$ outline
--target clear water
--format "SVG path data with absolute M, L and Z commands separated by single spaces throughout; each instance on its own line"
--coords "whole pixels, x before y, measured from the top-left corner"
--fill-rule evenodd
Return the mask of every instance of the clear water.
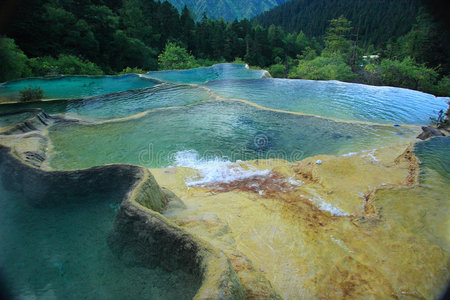
M 31 112 L 21 112 L 23 113 L 11 114 L 7 114 L 1 115 L 0 113 L 0 128 L 3 127 L 12 125 L 18 123 L 22 122 L 30 117 L 35 113 Z
M 134 115 L 151 109 L 158 108 L 187 105 L 214 99 L 206 89 L 188 85 L 160 84 L 151 88 L 133 90 L 76 100 L 61 100 L 41 102 L 35 102 L 23 104 L 5 104 L 0 107 L 0 112 L 10 112 L 25 108 L 40 108 L 50 114 L 64 114 L 69 117 L 91 121 L 118 118 Z
M 8 82 L 0 84 L 0 100 L 12 101 L 20 98 L 20 91 L 29 87 L 40 87 L 44 92 L 44 98 L 48 99 L 65 98 L 81 98 L 134 89 L 149 87 L 156 85 L 159 82 L 134 74 L 130 74 L 119 76 L 67 76 L 43 78 L 33 78 Z
M 397 268 L 392 270 L 395 280 L 391 283 L 401 291 L 405 285 L 420 288 L 423 298 L 436 299 L 448 288 L 448 280 L 450 276 L 448 265 L 450 249 L 450 237 L 449 233 L 450 223 L 449 217 L 450 213 L 449 189 L 450 183 L 450 138 L 437 138 L 416 144 L 416 154 L 421 160 L 421 172 L 419 185 L 409 189 L 397 188 L 377 191 L 375 203 L 382 213 L 383 221 L 380 225 L 386 235 L 396 237 L 391 246 L 382 244 L 380 246 L 391 250 L 386 255 L 392 255 Z M 379 257 L 379 262 L 384 262 L 385 257 Z M 427 281 L 428 285 L 422 285 Z
M 261 158 L 281 158 L 291 161 L 297 161 L 312 155 L 325 154 L 339 154 L 376 148 L 393 141 L 408 141 L 417 133 L 408 127 L 380 126 L 337 122 L 321 118 L 288 114 L 259 109 L 241 102 L 229 101 L 217 101 L 198 104 L 193 106 L 154 111 L 142 117 L 124 121 L 90 125 L 68 123 L 55 125 L 49 129 L 49 136 L 53 144 L 51 167 L 58 169 L 74 169 L 116 162 L 136 164 L 151 167 L 164 167 L 174 163 L 174 156 L 178 151 L 191 150 L 198 151 L 200 158 L 225 157 L 231 161 Z
M 421 161 L 420 185 L 411 189 L 398 189 L 384 190 L 377 193 L 377 197 L 381 205 L 388 208 L 385 213 L 396 222 L 400 224 L 411 224 L 410 217 L 416 221 L 412 223 L 412 228 L 407 228 L 415 234 L 422 236 L 449 252 L 450 252 L 450 237 L 449 233 L 450 223 L 450 204 L 448 196 L 450 183 L 450 162 L 448 158 L 450 157 L 450 138 L 434 138 L 430 140 L 415 144 L 415 153 Z
M 431 116 L 437 116 L 437 112 L 442 109 L 446 110 L 448 98 L 438 98 L 432 95 L 412 90 L 389 87 L 380 87 L 334 81 L 319 81 L 276 79 L 265 78 L 256 80 L 224 80 L 209 82 L 204 85 L 220 96 L 227 98 L 238 98 L 247 100 L 269 108 L 317 115 L 344 120 L 359 120 L 380 123 L 429 124 Z
M 194 296 L 198 285 L 192 276 L 180 271 L 168 272 L 158 268 L 129 267 L 120 262 L 111 252 L 107 244 L 106 240 L 116 214 L 121 196 L 119 192 L 100 195 L 92 195 L 87 199 L 52 208 L 34 208 L 27 203 L 21 194 L 5 191 L 0 185 L 0 268 L 7 281 L 11 284 L 10 288 L 17 299 L 188 299 Z
M 410 90 L 386 87 L 376 87 L 332 81 L 328 82 L 298 80 L 260 79 L 265 72 L 248 70 L 242 65 L 221 64 L 212 67 L 183 71 L 153 72 L 143 76 L 131 75 L 112 77 L 77 76 L 52 79 L 32 79 L 0 84 L 0 98 L 9 97 L 28 85 L 41 85 L 48 98 L 90 98 L 16 104 L 0 105 L 0 113 L 29 108 L 41 108 L 51 114 L 62 114 L 88 122 L 57 124 L 49 127 L 48 134 L 51 143 L 49 153 L 50 166 L 56 169 L 75 169 L 111 163 L 129 163 L 152 167 L 175 165 L 181 154 L 196 153 L 199 162 L 219 158 L 225 161 L 249 160 L 259 158 L 282 158 L 293 162 L 317 154 L 342 154 L 372 149 L 411 141 L 417 130 L 404 124 L 427 124 L 437 111 L 446 107 L 445 99 Z M 130 268 L 121 264 L 110 252 L 106 242 L 120 199 L 118 194 L 93 195 L 81 203 L 45 209 L 33 208 L 26 203 L 21 194 L 9 192 L 0 187 L 0 267 L 11 283 L 15 294 L 23 298 L 105 299 L 142 298 L 190 298 L 195 293 L 190 276 L 179 272 L 168 273 L 158 269 Z M 382 234 L 404 233 L 413 240 L 417 237 L 429 241 L 430 249 L 440 248 L 450 251 L 448 186 L 450 182 L 448 159 L 450 146 L 448 137 L 416 144 L 416 153 L 422 161 L 421 184 L 411 189 L 390 189 L 377 191 L 376 203 L 386 218 Z M 445 263 L 433 258 L 425 271 L 400 273 L 396 278 L 410 282 L 421 281 L 420 275 L 435 276 Z M 238 101 L 216 99 L 222 98 L 244 99 L 269 108 L 346 120 L 366 121 L 391 124 L 386 126 L 353 122 L 338 122 L 328 119 L 263 109 Z M 384 244 L 379 244 L 380 261 L 408 258 L 421 260 L 422 250 L 408 255 L 392 255 Z M 27 113 L 0 117 L 0 127 L 25 120 Z M 439 272 L 442 283 L 449 276 Z M 130 116 L 134 118 L 107 121 Z M 192 84 L 172 84 L 161 81 Z M 411 240 L 399 240 L 404 245 Z
M 174 70 L 166 71 L 150 72 L 145 75 L 146 77 L 172 83 L 182 83 L 197 84 L 215 80 L 226 79 L 255 79 L 263 77 L 267 72 L 263 70 L 255 70 L 249 69 L 245 64 L 235 64 L 226 63 L 222 64 L 219 64 L 208 67 L 185 70 Z

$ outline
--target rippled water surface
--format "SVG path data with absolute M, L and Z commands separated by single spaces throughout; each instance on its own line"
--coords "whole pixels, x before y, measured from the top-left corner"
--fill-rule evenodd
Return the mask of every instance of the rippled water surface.
M 0 113 L 0 128 L 3 127 L 19 123 L 20 122 L 22 122 L 33 115 L 33 112 L 22 112 L 20 113 L 15 114 L 11 114 L 3 113 L 5 114 Z
M 251 70 L 246 65 L 240 64 L 218 64 L 213 66 L 209 67 L 185 70 L 175 70 L 154 72 L 150 72 L 145 75 L 146 77 L 172 83 L 187 83 L 194 84 L 203 83 L 209 81 L 224 79 L 255 79 L 263 77 L 267 72 L 263 70 Z
M 133 89 L 155 86 L 159 82 L 134 74 L 118 76 L 67 76 L 43 78 L 36 78 L 14 81 L 0 84 L 0 99 L 9 100 L 16 100 L 20 98 L 20 91 L 29 87 L 40 87 L 44 93 L 44 98 L 50 99 L 59 98 L 78 98 L 87 97 Z
M 385 123 L 425 124 L 430 122 L 430 116 L 436 116 L 438 111 L 447 107 L 446 102 L 447 98 L 437 98 L 432 95 L 416 91 L 390 87 L 379 87 L 335 81 L 321 81 L 274 79 L 265 78 L 256 80 L 223 80 L 210 82 L 204 85 L 222 97 L 245 99 L 261 105 L 265 107 L 303 113 L 312 114 L 344 120 L 356 120 Z
M 213 99 L 208 90 L 188 85 L 160 84 L 155 87 L 133 90 L 76 100 L 62 100 L 42 102 L 35 102 L 23 104 L 5 104 L 0 107 L 0 112 L 11 112 L 26 108 L 40 108 L 50 114 L 64 114 L 69 117 L 92 121 L 119 118 L 134 115 L 152 109 L 187 105 L 209 100 Z
M 117 162 L 157 167 L 167 166 L 173 163 L 173 157 L 178 151 L 196 150 L 202 158 L 213 157 L 226 157 L 232 161 L 262 158 L 281 158 L 292 161 L 300 160 L 309 156 L 321 154 L 342 154 L 353 151 L 369 150 L 391 142 L 410 140 L 417 132 L 407 127 L 382 126 L 337 122 L 315 117 L 293 115 L 258 109 L 250 105 L 232 101 L 215 101 L 188 107 L 170 109 L 152 112 L 142 117 L 126 121 L 93 125 L 65 123 L 50 127 L 49 136 L 53 144 L 51 166 L 58 169 L 72 169 Z

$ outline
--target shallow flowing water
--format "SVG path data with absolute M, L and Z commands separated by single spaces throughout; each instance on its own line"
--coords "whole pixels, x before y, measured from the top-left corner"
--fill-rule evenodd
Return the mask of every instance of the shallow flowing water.
M 7 82 L 0 85 L 0 99 L 12 101 L 20 98 L 20 91 L 29 87 L 40 87 L 44 93 L 44 98 L 48 99 L 63 98 L 76 98 L 87 97 L 133 89 L 155 86 L 159 82 L 134 74 L 115 76 L 63 76 L 43 78 L 36 78 Z
M 390 143 L 393 139 L 397 141 L 410 141 L 418 132 L 412 128 L 335 122 L 327 119 L 289 114 L 259 109 L 243 103 L 231 101 L 216 101 L 185 107 L 153 111 L 141 117 L 124 121 L 99 124 L 80 124 L 64 123 L 51 127 L 49 133 L 53 148 L 51 159 L 51 166 L 56 169 L 75 169 L 116 162 L 143 165 L 150 167 L 166 167 L 174 163 L 174 155 L 180 151 L 192 150 L 198 152 L 201 158 L 226 158 L 231 161 L 264 158 L 278 158 L 295 161 L 318 154 L 343 154 L 354 151 L 368 150 Z
M 199 68 L 187 70 L 176 70 L 152 72 L 147 73 L 145 77 L 173 83 L 184 83 L 195 84 L 224 79 L 257 79 L 267 75 L 267 72 L 263 70 L 253 70 L 248 68 L 248 66 L 240 64 L 218 64 L 211 67 Z
M 222 97 L 245 99 L 265 107 L 295 112 L 317 115 L 344 120 L 359 120 L 372 122 L 387 123 L 423 124 L 429 123 L 431 116 L 436 117 L 439 110 L 447 108 L 446 104 L 450 99 L 436 97 L 432 95 L 412 90 L 389 87 L 381 87 L 335 81 L 322 81 L 275 79 L 266 78 L 255 80 L 223 80 L 210 82 L 204 85 Z

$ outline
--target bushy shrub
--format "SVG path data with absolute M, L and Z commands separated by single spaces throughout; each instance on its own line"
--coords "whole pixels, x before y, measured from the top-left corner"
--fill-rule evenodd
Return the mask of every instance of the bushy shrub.
M 118 73 L 119 75 L 130 74 L 144 74 L 148 72 L 137 67 L 132 68 L 128 67 L 122 70 L 122 71 Z
M 29 64 L 35 76 L 62 75 L 103 75 L 103 72 L 100 67 L 91 62 L 75 56 L 71 55 L 60 54 L 57 59 L 49 56 L 33 58 L 30 59 Z
M 426 67 L 422 64 L 417 64 L 412 58 L 408 57 L 401 61 L 397 60 L 383 59 L 380 66 L 382 75 L 382 80 L 384 85 L 396 86 L 429 92 L 433 92 L 435 81 L 436 83 L 437 74 L 434 70 Z
M 352 73 L 351 67 L 344 62 L 343 58 L 339 55 L 332 55 L 328 56 L 319 56 L 311 60 L 304 59 L 299 61 L 297 68 L 291 72 L 290 71 L 289 78 L 296 78 L 316 80 L 333 80 L 350 81 L 355 78 L 356 74 Z
M 277 78 L 281 78 L 285 77 L 286 69 L 284 65 L 280 64 L 275 64 L 271 66 L 270 66 L 268 70 L 272 77 Z
M 435 88 L 435 93 L 437 96 L 450 97 L 450 77 L 446 76 L 447 77 L 443 77 L 438 83 Z
M 187 69 L 199 67 L 194 57 L 188 53 L 186 49 L 175 44 L 169 42 L 166 46 L 164 52 L 159 55 L 158 58 L 159 65 L 161 70 L 183 69 Z
M 244 60 L 241 59 L 243 58 L 237 57 L 236 57 L 234 61 L 231 63 L 240 64 L 245 64 Z
M 444 110 L 440 110 L 438 113 L 437 117 L 430 117 L 431 123 L 439 128 L 446 128 L 450 126 L 450 102 L 448 102 L 448 107 L 445 113 L 444 114 Z
M 27 102 L 35 100 L 39 100 L 43 98 L 44 96 L 44 91 L 39 87 L 33 87 L 29 86 L 29 87 L 24 89 L 19 92 L 20 94 L 20 101 Z
M 27 77 L 31 75 L 31 71 L 27 65 L 28 58 L 18 46 L 16 45 L 14 40 L 4 37 L 0 37 L 0 82 L 7 81 L 23 77 Z

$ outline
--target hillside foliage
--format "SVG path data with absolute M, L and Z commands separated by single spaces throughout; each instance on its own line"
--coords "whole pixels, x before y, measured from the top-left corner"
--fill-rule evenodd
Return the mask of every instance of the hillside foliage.
M 167 1 L 137 0 L 23 0 L 18 2 L 7 19 L 0 36 L 0 82 L 22 77 L 67 74 L 88 74 L 93 75 L 126 73 L 135 70 L 141 73 L 145 70 L 182 69 L 209 65 L 219 62 L 243 61 L 253 66 L 269 69 L 274 77 L 283 77 L 325 80 L 329 79 L 406 87 L 442 95 L 448 95 L 449 86 L 450 54 L 448 36 L 442 33 L 442 27 L 425 8 L 417 8 L 414 0 L 403 12 L 398 9 L 405 1 L 397 1 L 392 12 L 386 12 L 390 17 L 390 22 L 374 28 L 377 18 L 362 22 L 347 18 L 344 14 L 327 19 L 327 5 L 313 17 L 325 25 L 322 31 L 313 31 L 307 26 L 291 31 L 272 24 L 268 28 L 248 19 L 228 21 L 203 17 L 199 21 L 186 6 L 180 12 Z M 326 1 L 336 5 L 336 12 L 354 0 Z M 388 31 L 400 23 L 403 29 L 395 33 Z M 283 4 L 266 15 L 271 14 L 296 1 Z M 389 34 L 389 39 L 380 44 L 370 42 L 385 39 L 384 33 Z M 365 32 L 371 32 L 375 39 L 365 36 Z M 354 7 L 354 13 L 358 13 L 358 7 Z M 380 0 L 380 5 L 388 1 Z

